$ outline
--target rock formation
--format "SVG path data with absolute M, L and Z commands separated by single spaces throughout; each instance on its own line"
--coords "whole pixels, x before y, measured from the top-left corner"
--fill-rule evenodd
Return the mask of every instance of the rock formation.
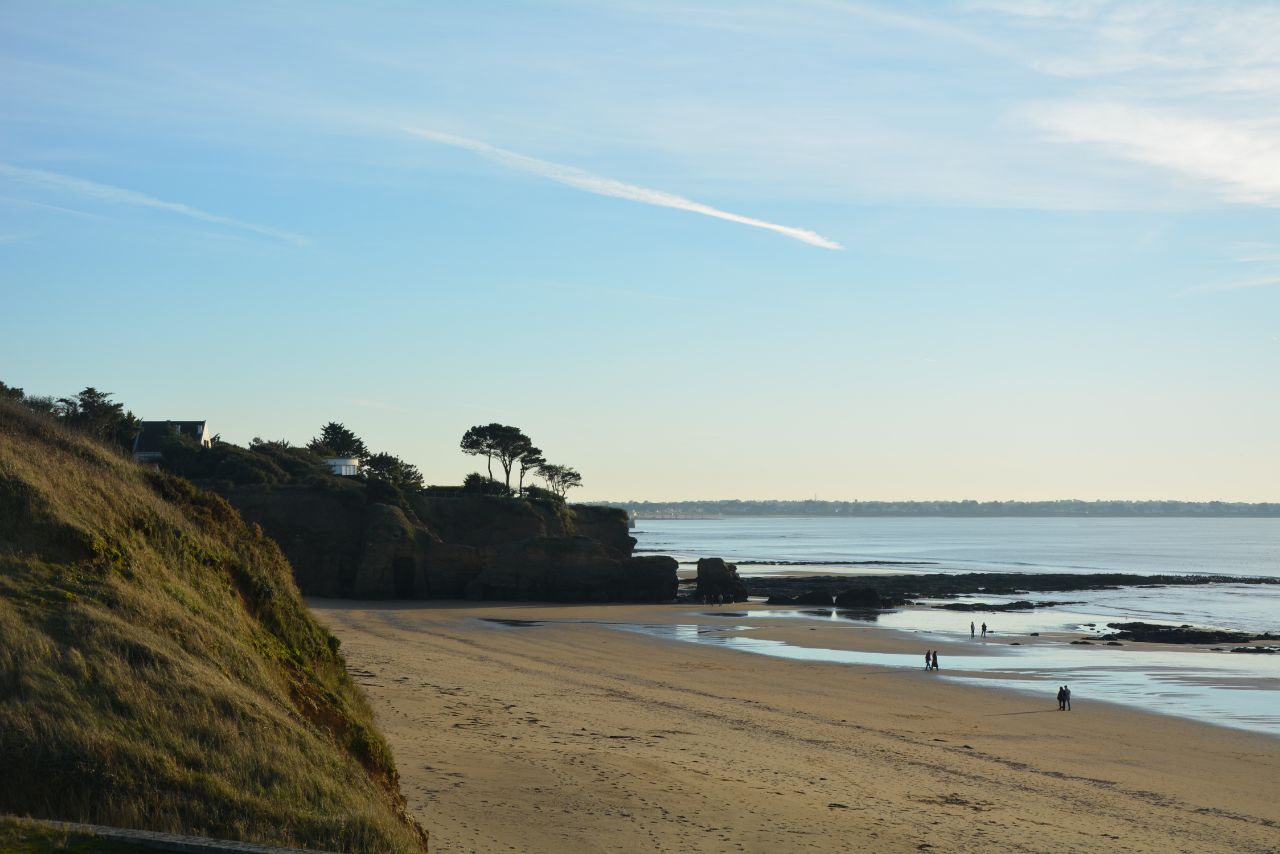
M 510 599 L 552 601 L 670 601 L 676 596 L 676 560 L 659 556 L 633 557 L 635 539 L 629 534 L 624 510 L 477 495 L 453 497 L 416 496 L 404 507 L 369 502 L 359 485 L 337 481 L 330 485 L 238 486 L 220 490 L 247 520 L 257 523 L 280 545 L 295 568 L 298 585 L 308 595 L 370 599 Z
M 720 558 L 704 558 L 697 561 L 696 596 L 711 601 L 721 597 L 730 602 L 742 602 L 748 599 L 747 589 L 737 574 L 737 567 L 733 564 L 729 564 Z

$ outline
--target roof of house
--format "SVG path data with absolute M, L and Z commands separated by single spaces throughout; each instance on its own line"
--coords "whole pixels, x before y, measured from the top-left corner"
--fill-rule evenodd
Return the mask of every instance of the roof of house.
M 135 440 L 133 453 L 160 453 L 163 438 L 173 432 L 177 432 L 198 442 L 204 442 L 208 422 L 202 421 L 143 421 L 140 432 Z

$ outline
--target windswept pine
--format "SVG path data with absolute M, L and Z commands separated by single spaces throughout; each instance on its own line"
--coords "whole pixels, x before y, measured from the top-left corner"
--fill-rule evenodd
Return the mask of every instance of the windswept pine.
M 394 763 L 363 698 L 347 674 L 336 640 L 307 613 L 280 549 L 222 500 L 176 477 L 137 466 L 97 442 L 21 405 L 0 401 L 0 755 L 0 812 L 295 846 L 366 852 L 424 850 L 426 835 L 405 812 Z

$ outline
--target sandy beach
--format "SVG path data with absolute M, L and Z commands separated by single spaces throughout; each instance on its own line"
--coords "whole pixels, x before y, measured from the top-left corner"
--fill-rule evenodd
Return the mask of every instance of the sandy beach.
M 701 609 L 690 606 L 568 606 L 485 603 L 370 603 L 311 600 L 313 611 L 336 635 L 392 746 L 410 806 L 430 832 L 434 852 L 701 851 L 1062 851 L 1260 852 L 1280 849 L 1280 739 L 1078 699 L 1072 713 L 1057 712 L 1055 699 L 955 684 L 917 670 L 785 661 L 625 632 L 592 622 L 679 623 Z M 909 638 L 871 627 L 840 636 L 871 649 L 916 652 Z M 786 628 L 822 643 L 821 629 Z M 554 621 L 538 625 L 502 624 L 493 620 Z

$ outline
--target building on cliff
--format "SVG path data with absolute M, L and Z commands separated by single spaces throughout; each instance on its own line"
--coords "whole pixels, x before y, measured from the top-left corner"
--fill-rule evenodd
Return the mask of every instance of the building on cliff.
M 327 457 L 322 460 L 330 469 L 333 475 L 353 477 L 360 474 L 361 463 L 361 459 L 357 457 Z
M 194 440 L 203 447 L 211 447 L 212 435 L 208 429 L 206 421 L 201 421 L 143 421 L 138 435 L 135 439 L 132 452 L 133 460 L 142 463 L 156 463 L 161 459 L 163 442 L 169 435 L 176 433 Z

